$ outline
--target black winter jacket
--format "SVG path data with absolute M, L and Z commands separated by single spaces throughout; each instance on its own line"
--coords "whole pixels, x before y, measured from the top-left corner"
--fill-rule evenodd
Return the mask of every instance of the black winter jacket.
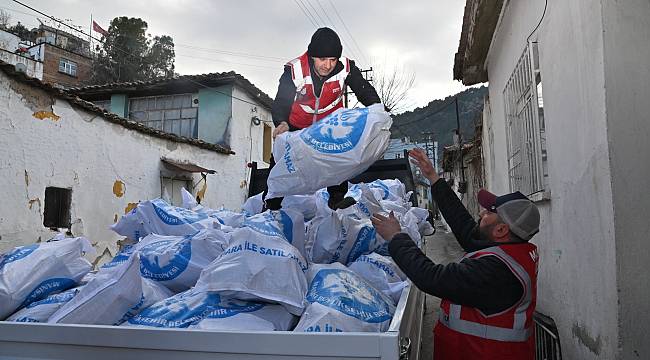
M 419 289 L 427 293 L 454 303 L 477 308 L 487 315 L 498 313 L 507 309 L 519 301 L 523 294 L 523 287 L 504 262 L 493 256 L 488 256 L 475 259 L 465 259 L 460 262 L 446 265 L 436 264 L 424 255 L 411 238 L 407 234 L 401 233 L 394 236 L 389 245 L 390 254 L 399 267 Z M 450 187 L 444 180 L 439 180 L 431 186 L 432 196 L 459 243 L 467 253 L 498 245 L 497 243 L 478 239 L 477 224 Z

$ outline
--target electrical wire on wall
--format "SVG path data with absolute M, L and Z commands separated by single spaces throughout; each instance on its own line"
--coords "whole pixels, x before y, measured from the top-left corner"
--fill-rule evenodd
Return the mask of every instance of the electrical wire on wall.
M 527 45 L 530 41 L 530 38 L 537 30 L 540 26 L 545 16 L 547 9 L 548 4 L 548 0 L 545 0 L 545 3 L 542 15 L 538 23 L 528 36 L 526 41 Z

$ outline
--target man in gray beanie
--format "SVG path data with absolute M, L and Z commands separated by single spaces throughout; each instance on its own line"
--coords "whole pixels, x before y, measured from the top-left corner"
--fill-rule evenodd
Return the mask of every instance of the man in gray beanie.
M 306 52 L 285 64 L 284 71 L 280 79 L 278 90 L 272 108 L 272 116 L 275 127 L 273 134 L 274 138 L 278 135 L 287 131 L 296 131 L 307 127 L 343 107 L 343 99 L 347 85 L 351 88 L 359 102 L 366 106 L 381 102 L 377 92 L 363 76 L 354 61 L 342 56 L 342 46 L 338 35 L 330 28 L 324 27 L 318 29 L 312 36 Z M 330 195 L 330 207 L 334 208 L 343 200 L 343 196 L 347 190 L 347 182 L 337 186 L 329 187 L 328 191 Z M 282 198 L 275 198 L 266 200 L 266 207 L 270 209 L 280 209 Z M 271 168 L 275 160 L 271 159 Z
M 410 150 L 409 156 L 431 184 L 431 193 L 457 240 L 466 253 L 458 262 L 445 265 L 434 263 L 420 250 L 415 242 L 403 231 L 394 215 L 374 214 L 371 220 L 378 234 L 389 243 L 389 253 L 398 266 L 419 289 L 442 299 L 439 320 L 434 329 L 434 360 L 479 359 L 513 359 L 534 360 L 533 314 L 536 306 L 536 288 L 539 256 L 536 246 L 529 241 L 539 231 L 540 214 L 536 205 L 519 191 L 501 196 L 497 196 L 485 190 L 478 191 L 478 202 L 485 210 L 481 211 L 478 222 L 474 220 L 450 187 L 435 171 L 431 162 L 422 149 Z

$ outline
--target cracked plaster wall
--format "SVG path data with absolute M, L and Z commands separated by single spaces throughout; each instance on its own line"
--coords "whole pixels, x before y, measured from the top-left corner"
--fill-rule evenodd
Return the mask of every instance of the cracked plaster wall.
M 246 166 L 250 147 L 250 135 L 257 136 L 252 128 L 249 134 L 248 123 L 241 125 L 246 130 L 236 129 L 237 135 L 231 145 L 237 155 L 226 155 L 189 145 L 146 135 L 103 120 L 100 116 L 71 106 L 67 101 L 54 98 L 41 90 L 16 81 L 0 71 L 0 148 L 4 150 L 0 160 L 0 189 L 3 201 L 0 207 L 0 254 L 16 246 L 47 240 L 57 233 L 43 226 L 45 187 L 52 186 L 72 189 L 71 231 L 74 236 L 86 236 L 95 246 L 100 258 L 91 260 L 100 264 L 116 253 L 117 243 L 122 237 L 109 230 L 110 225 L 138 202 L 161 196 L 160 173 L 163 168 L 160 157 L 190 161 L 207 168 L 217 170 L 216 174 L 207 176 L 207 189 L 201 184 L 194 192 L 205 190 L 204 205 L 215 208 L 222 206 L 238 210 L 246 197 L 248 170 Z M 194 174 L 193 183 L 200 181 L 200 174 Z

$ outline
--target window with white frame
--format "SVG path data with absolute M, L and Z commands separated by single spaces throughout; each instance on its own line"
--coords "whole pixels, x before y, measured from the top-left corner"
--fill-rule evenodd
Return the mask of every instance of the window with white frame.
M 549 191 L 547 181 L 548 177 L 544 111 L 542 95 L 542 79 L 539 64 L 539 55 L 537 43 L 529 43 L 520 58 L 514 70 L 503 91 L 505 104 L 506 124 L 508 147 L 508 165 L 511 191 L 520 191 L 527 195 L 539 193 L 543 194 Z
M 77 75 L 77 63 L 70 60 L 64 58 L 60 58 L 59 65 L 59 72 L 60 72 L 76 77 Z
M 129 118 L 150 127 L 170 133 L 190 138 L 197 138 L 197 129 L 198 107 L 193 103 L 192 94 L 178 94 L 176 95 L 157 96 L 134 98 L 129 99 Z

